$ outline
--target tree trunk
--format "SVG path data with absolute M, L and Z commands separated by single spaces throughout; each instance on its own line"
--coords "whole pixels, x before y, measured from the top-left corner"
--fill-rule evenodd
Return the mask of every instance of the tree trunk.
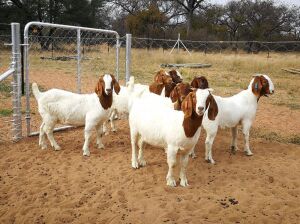
M 190 36 L 190 33 L 192 29 L 192 25 L 193 13 L 194 12 L 190 11 L 187 13 L 187 31 L 186 29 L 187 34 L 186 32 L 187 40 Z

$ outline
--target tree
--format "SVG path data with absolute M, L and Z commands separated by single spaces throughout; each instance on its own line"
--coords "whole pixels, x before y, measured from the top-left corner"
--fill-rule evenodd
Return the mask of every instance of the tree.
M 245 15 L 247 18 L 246 22 L 248 27 L 247 33 L 248 39 L 263 40 L 267 40 L 280 39 L 284 33 L 288 33 L 292 31 L 295 25 L 299 19 L 299 8 L 288 8 L 287 6 L 283 5 L 276 6 L 274 2 L 269 0 L 260 1 L 256 0 L 255 2 L 248 0 Z
M 165 24 L 167 19 L 166 18 L 160 11 L 156 5 L 155 4 L 151 4 L 147 9 L 139 11 L 134 15 L 128 15 L 126 19 L 126 26 L 130 32 L 134 35 L 139 36 L 144 35 L 146 34 L 148 38 L 151 35 L 157 36 L 162 30 L 162 28 Z
M 186 34 L 188 38 L 190 34 L 190 32 L 192 28 L 193 19 L 195 10 L 202 6 L 202 4 L 206 1 L 204 0 L 173 0 L 171 1 L 175 1 L 182 9 L 186 18 Z
M 220 17 L 219 20 L 220 25 L 224 25 L 227 29 L 231 41 L 235 41 L 239 40 L 239 31 L 241 31 L 241 29 L 246 23 L 246 18 L 244 13 L 246 9 L 246 5 L 244 1 L 230 1 L 230 2 L 226 4 Z

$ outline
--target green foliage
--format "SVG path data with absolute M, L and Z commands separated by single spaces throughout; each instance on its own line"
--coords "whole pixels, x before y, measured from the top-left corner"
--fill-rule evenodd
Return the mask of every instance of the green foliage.
M 17 0 L 13 1 L 4 1 L 4 3 L 0 4 L 0 21 L 3 23 L 19 22 L 24 26 L 27 22 L 32 21 L 40 21 L 54 23 L 60 23 L 64 24 L 85 26 L 92 27 L 96 27 L 102 24 L 104 17 L 99 15 L 104 5 L 105 0 L 26 0 L 22 1 Z
M 0 116 L 10 116 L 13 112 L 11 109 L 0 109 Z
M 147 37 L 151 36 L 155 37 L 158 33 L 162 33 L 163 32 L 162 27 L 164 27 L 166 23 L 167 20 L 164 14 L 162 14 L 157 6 L 153 4 L 150 4 L 150 5 L 147 9 L 140 11 L 135 15 L 129 15 L 126 19 L 126 26 L 127 28 L 133 35 L 138 36 L 147 35 Z

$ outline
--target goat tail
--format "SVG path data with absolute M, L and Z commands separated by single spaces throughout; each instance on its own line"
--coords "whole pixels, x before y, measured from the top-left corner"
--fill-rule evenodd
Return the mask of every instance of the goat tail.
M 134 76 L 130 76 L 129 80 L 126 84 L 127 87 L 129 92 L 132 93 L 134 89 Z
M 40 97 L 41 93 L 39 90 L 37 83 L 33 83 L 32 86 L 32 90 L 34 97 L 35 95 L 35 97 L 37 101 Z

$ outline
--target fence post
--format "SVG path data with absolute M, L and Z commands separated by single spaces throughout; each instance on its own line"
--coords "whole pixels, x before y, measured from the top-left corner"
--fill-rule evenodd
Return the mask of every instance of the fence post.
M 126 69 L 125 67 L 126 71 L 126 76 L 125 81 L 128 82 L 130 77 L 130 73 L 131 59 L 131 43 L 132 35 L 130 34 L 126 34 Z
M 118 82 L 119 80 L 119 52 L 120 46 L 119 39 L 119 35 L 117 35 L 116 38 L 116 75 Z
M 21 106 L 21 97 L 22 93 L 21 86 L 22 81 L 21 68 L 22 67 L 21 62 L 21 57 L 20 36 L 20 24 L 18 23 L 11 23 L 12 41 L 12 66 L 14 69 L 12 85 L 13 91 L 13 100 L 12 98 L 13 104 L 13 141 L 17 141 L 21 139 L 22 137 L 22 127 Z
M 81 33 L 80 29 L 77 29 L 77 93 L 81 93 Z

